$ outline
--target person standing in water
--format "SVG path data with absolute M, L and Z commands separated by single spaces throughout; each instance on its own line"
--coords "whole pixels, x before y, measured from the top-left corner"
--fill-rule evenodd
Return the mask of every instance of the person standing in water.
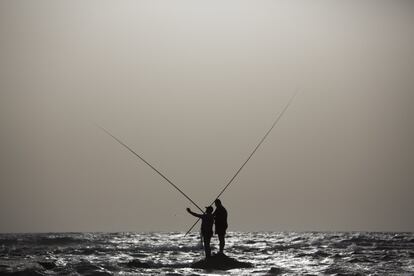
M 206 207 L 206 212 L 203 214 L 199 214 L 192 212 L 190 208 L 186 208 L 187 212 L 194 216 L 199 218 L 202 220 L 201 227 L 201 231 L 203 238 L 205 254 L 206 258 L 212 257 L 211 256 L 211 249 L 210 244 L 211 238 L 213 235 L 213 228 L 214 220 L 213 211 L 213 207 L 209 206 L 210 207 Z
M 225 237 L 226 231 L 228 227 L 227 220 L 227 211 L 222 204 L 220 200 L 221 199 L 216 199 L 215 202 L 216 209 L 213 214 L 214 215 L 215 225 L 215 232 L 218 236 L 219 240 L 219 254 L 224 254 L 225 241 Z

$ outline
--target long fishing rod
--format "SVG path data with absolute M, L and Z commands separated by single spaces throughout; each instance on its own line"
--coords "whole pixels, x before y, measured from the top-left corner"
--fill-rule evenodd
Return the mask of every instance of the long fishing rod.
M 246 160 L 236 172 L 234 175 L 224 187 L 217 196 L 212 202 L 209 206 L 211 206 L 215 201 L 217 199 L 223 194 L 237 176 L 243 168 L 248 162 L 264 141 L 282 117 L 283 115 L 291 104 L 296 96 L 298 92 L 299 91 L 296 91 L 288 102 L 284 109 L 280 112 L 276 119 L 270 128 L 262 138 L 260 141 Z M 185 236 L 192 230 L 199 221 L 201 219 L 197 219 L 197 220 L 190 228 L 186 233 Z
M 169 179 L 162 173 L 133 150 L 127 145 L 108 131 L 102 127 L 98 125 L 96 126 L 98 127 L 127 149 L 141 160 L 156 172 L 162 177 L 178 191 L 186 198 L 196 207 L 203 213 L 205 212 L 188 196 L 178 187 Z

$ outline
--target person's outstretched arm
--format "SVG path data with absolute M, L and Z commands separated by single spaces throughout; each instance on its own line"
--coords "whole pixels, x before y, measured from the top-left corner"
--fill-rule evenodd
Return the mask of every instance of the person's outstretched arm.
M 202 218 L 202 215 L 192 212 L 190 208 L 186 208 L 187 212 L 196 217 L 201 218 Z

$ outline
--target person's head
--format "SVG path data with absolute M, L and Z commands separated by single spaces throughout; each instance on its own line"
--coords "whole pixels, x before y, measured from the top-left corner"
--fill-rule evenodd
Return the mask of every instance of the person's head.
M 220 199 L 216 199 L 215 202 L 216 207 L 223 205 L 221 204 L 221 200 Z
M 206 207 L 206 212 L 207 214 L 211 214 L 213 211 L 213 207 L 209 206 L 210 207 Z

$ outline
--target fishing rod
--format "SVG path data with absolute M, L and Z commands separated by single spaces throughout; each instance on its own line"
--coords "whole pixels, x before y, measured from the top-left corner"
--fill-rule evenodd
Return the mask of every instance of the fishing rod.
M 156 172 L 162 177 L 170 184 L 187 199 L 196 207 L 203 213 L 205 212 L 187 195 L 169 179 L 162 173 L 133 150 L 127 145 L 104 128 L 98 125 L 96 126 L 102 130 L 127 149 L 141 160 Z
M 279 114 L 274 122 L 270 128 L 262 138 L 246 160 L 236 172 L 234 175 L 224 187 L 209 206 L 211 206 L 215 201 L 217 199 L 223 194 L 237 176 L 243 168 L 248 162 L 264 141 L 282 117 L 283 115 L 291 104 L 296 96 L 298 92 L 297 90 L 290 99 L 285 107 Z M 200 218 L 196 220 L 196 221 L 190 228 L 186 233 L 185 236 L 195 227 L 195 225 L 199 222 Z

